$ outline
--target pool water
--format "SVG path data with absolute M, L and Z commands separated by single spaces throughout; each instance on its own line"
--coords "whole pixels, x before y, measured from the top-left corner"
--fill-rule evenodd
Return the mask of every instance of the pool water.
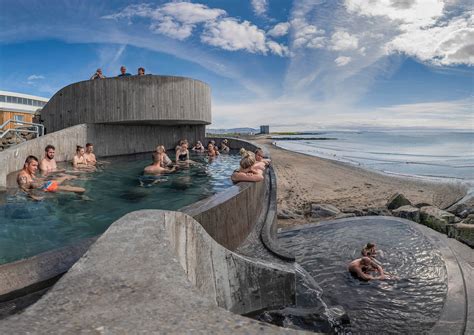
M 429 332 L 439 317 L 444 304 L 447 288 L 447 272 L 441 255 L 422 233 L 405 223 L 394 220 L 383 222 L 376 219 L 354 220 L 326 224 L 312 228 L 285 232 L 280 234 L 279 239 L 280 243 L 291 252 L 295 253 L 297 261 L 318 285 L 320 298 L 328 307 L 341 305 L 351 323 L 338 329 L 337 333 L 368 334 L 392 333 L 397 334 L 416 334 Z M 377 257 L 385 271 L 400 278 L 395 280 L 363 282 L 352 277 L 347 270 L 347 266 L 350 261 L 360 257 L 361 248 L 368 242 L 375 242 L 382 253 Z M 305 297 L 307 286 L 296 287 L 299 294 L 296 309 L 300 306 L 308 307 L 308 301 Z
M 103 233 L 111 223 L 127 213 L 142 209 L 158 209 L 175 210 L 210 196 L 232 186 L 230 176 L 239 163 L 239 155 L 223 155 L 211 161 L 204 155 L 191 154 L 191 159 L 197 162 L 170 174 L 158 177 L 142 176 L 143 168 L 151 163 L 151 154 L 141 154 L 108 159 L 108 164 L 104 164 L 95 173 L 81 173 L 78 179 L 67 183 L 86 188 L 85 195 L 62 193 L 41 193 L 44 199 L 40 201 L 33 201 L 15 188 L 0 193 L 0 264 L 7 263 L 60 247 Z

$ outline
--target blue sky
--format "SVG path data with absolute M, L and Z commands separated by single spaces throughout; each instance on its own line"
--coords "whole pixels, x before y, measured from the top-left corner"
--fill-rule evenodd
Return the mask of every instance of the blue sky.
M 99 66 L 107 76 L 116 76 L 122 63 L 134 74 L 139 66 L 146 67 L 147 73 L 186 76 L 202 80 L 211 85 L 213 97 L 213 129 L 270 124 L 273 130 L 311 130 L 329 128 L 404 127 L 426 127 L 460 129 L 473 129 L 474 12 L 468 0 L 350 0 L 328 1 L 304 0 L 294 1 L 272 0 L 172 1 L 41 1 L 3 0 L 0 15 L 0 89 L 50 97 L 59 89 L 71 83 L 88 79 Z

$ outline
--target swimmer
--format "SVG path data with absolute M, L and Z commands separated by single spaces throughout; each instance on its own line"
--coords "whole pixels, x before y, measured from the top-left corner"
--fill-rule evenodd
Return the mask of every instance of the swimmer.
M 255 161 L 253 168 L 257 170 L 261 170 L 263 173 L 264 169 L 265 171 L 266 165 L 263 161 L 257 161 L 256 156 L 253 152 L 247 151 L 246 149 L 242 148 L 241 148 L 239 152 L 242 157 L 246 156 L 244 155 L 249 155 L 253 157 Z
M 220 152 L 227 153 L 230 151 L 230 147 L 228 145 L 228 141 L 229 140 L 225 139 L 221 142 L 221 145 Z
M 390 279 L 384 272 L 381 266 L 372 261 L 369 257 L 362 257 L 351 262 L 348 266 L 348 271 L 354 276 L 362 280 L 368 281 L 371 280 L 381 280 Z M 378 273 L 377 276 L 372 275 L 372 273 Z
M 72 163 L 74 168 L 77 169 L 92 172 L 96 170 L 96 169 L 93 165 L 89 165 L 85 157 L 85 151 L 84 147 L 78 145 L 76 149 L 76 154 L 73 159 Z
M 207 153 L 209 158 L 214 158 L 218 156 L 219 154 L 219 152 L 216 147 L 212 143 L 208 143 L 207 149 Z
M 155 174 L 170 173 L 176 171 L 176 166 L 171 169 L 166 168 L 162 166 L 162 162 L 160 162 L 160 155 L 158 152 L 154 152 L 153 155 L 153 163 L 150 165 L 144 168 L 144 173 L 147 174 Z
M 81 193 L 85 192 L 85 188 L 66 185 L 59 185 L 64 181 L 76 178 L 73 176 L 65 176 L 61 177 L 51 180 L 46 181 L 40 178 L 36 178 L 36 173 L 38 169 L 38 159 L 34 156 L 29 155 L 25 161 L 23 169 L 19 173 L 17 177 L 17 181 L 18 185 L 22 190 L 26 192 L 34 199 L 38 200 L 38 198 L 31 194 L 31 190 L 39 189 L 45 192 L 49 192 L 64 191 L 68 192 Z
M 166 150 L 164 146 L 162 145 L 158 145 L 155 150 L 155 152 L 159 155 L 160 165 L 161 167 L 165 168 L 169 167 L 173 167 L 173 163 L 172 161 L 166 153 Z
M 85 160 L 87 164 L 88 165 L 95 166 L 97 163 L 96 157 L 94 153 L 92 152 L 94 151 L 93 144 L 91 143 L 87 143 L 84 155 Z
M 377 253 L 376 246 L 374 243 L 369 243 L 371 242 L 367 243 L 361 251 L 362 256 L 373 258 L 375 257 Z
M 266 167 L 270 165 L 271 161 L 270 159 L 266 159 L 264 158 L 264 154 L 262 148 L 257 148 L 255 151 L 255 155 L 257 163 L 258 162 L 262 162 L 264 163 Z
M 55 157 L 55 147 L 52 145 L 47 145 L 45 148 L 45 154 L 44 158 L 40 161 L 39 167 L 40 171 L 44 174 L 46 174 L 54 172 L 59 173 L 59 172 L 63 172 L 66 170 L 58 170 L 56 161 L 54 157 Z
M 178 146 L 176 148 L 176 153 L 175 162 L 178 163 L 189 162 L 189 158 L 188 141 L 184 139 L 180 141 Z
M 204 146 L 203 146 L 201 141 L 197 141 L 195 146 L 192 149 L 192 151 L 199 152 L 204 152 L 205 150 Z
M 248 152 L 243 155 L 243 156 L 240 162 L 240 168 L 234 171 L 231 177 L 232 181 L 235 183 L 244 181 L 249 182 L 258 182 L 264 180 L 263 172 L 262 170 L 254 168 L 255 160 L 255 156 Z

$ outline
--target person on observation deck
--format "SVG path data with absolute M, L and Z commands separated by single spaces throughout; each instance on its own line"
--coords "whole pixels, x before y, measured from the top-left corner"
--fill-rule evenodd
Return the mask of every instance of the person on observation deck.
M 118 77 L 122 77 L 131 76 L 131 74 L 127 72 L 127 70 L 125 66 L 121 66 L 120 71 L 120 75 L 119 73 Z
M 93 80 L 98 79 L 102 79 L 107 78 L 105 77 L 107 76 L 103 75 L 102 70 L 103 69 L 99 68 L 95 71 L 97 72 L 89 79 Z
M 139 67 L 138 70 L 137 74 L 138 76 L 142 76 L 145 75 L 145 69 L 143 67 Z

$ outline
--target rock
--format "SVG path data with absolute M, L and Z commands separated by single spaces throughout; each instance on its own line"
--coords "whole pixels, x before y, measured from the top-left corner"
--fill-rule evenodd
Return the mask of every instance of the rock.
M 474 225 L 470 224 L 457 223 L 459 224 L 449 225 L 448 228 L 448 236 L 452 238 L 455 238 L 460 241 L 468 245 L 472 248 L 474 248 Z
M 462 223 L 465 224 L 474 225 L 474 214 L 470 214 L 462 220 Z
M 371 207 L 366 209 L 366 214 L 364 215 L 373 216 L 392 216 L 392 213 L 384 207 L 382 208 Z
M 299 217 L 301 217 L 301 215 L 299 215 L 288 210 L 284 209 L 280 210 L 282 211 L 278 211 L 277 216 L 278 219 L 284 219 L 282 220 L 291 219 L 295 219 Z
M 457 203 L 451 206 L 447 209 L 445 210 L 453 214 L 458 216 L 463 212 L 467 210 L 468 208 L 467 204 L 461 203 Z
M 447 233 L 447 225 L 454 223 L 455 215 L 446 211 L 445 211 L 433 206 L 425 206 L 420 209 L 420 223 L 421 223 L 431 228 L 443 233 Z
M 340 219 L 347 218 L 356 217 L 356 214 L 354 213 L 341 213 L 337 215 L 333 218 L 336 219 Z
M 414 206 L 420 209 L 420 208 L 428 206 L 432 206 L 433 205 L 428 203 L 422 202 L 418 202 L 420 203 L 416 203 Z
M 343 213 L 350 214 L 354 214 L 354 216 L 362 216 L 366 215 L 363 210 L 357 208 L 353 206 L 352 206 L 345 208 L 341 210 Z
M 314 218 L 323 218 L 333 216 L 335 216 L 342 213 L 341 212 L 340 210 L 334 206 L 329 204 L 311 204 L 310 207 L 310 211 L 309 209 L 308 215 Z
M 390 197 L 386 205 L 389 210 L 397 209 L 398 208 L 405 205 L 412 205 L 410 201 L 409 200 L 405 198 L 405 196 L 399 193 L 396 193 Z
M 406 205 L 398 208 L 392 211 L 392 213 L 394 216 L 410 220 L 419 223 L 420 221 L 420 209 L 416 207 L 408 205 Z

